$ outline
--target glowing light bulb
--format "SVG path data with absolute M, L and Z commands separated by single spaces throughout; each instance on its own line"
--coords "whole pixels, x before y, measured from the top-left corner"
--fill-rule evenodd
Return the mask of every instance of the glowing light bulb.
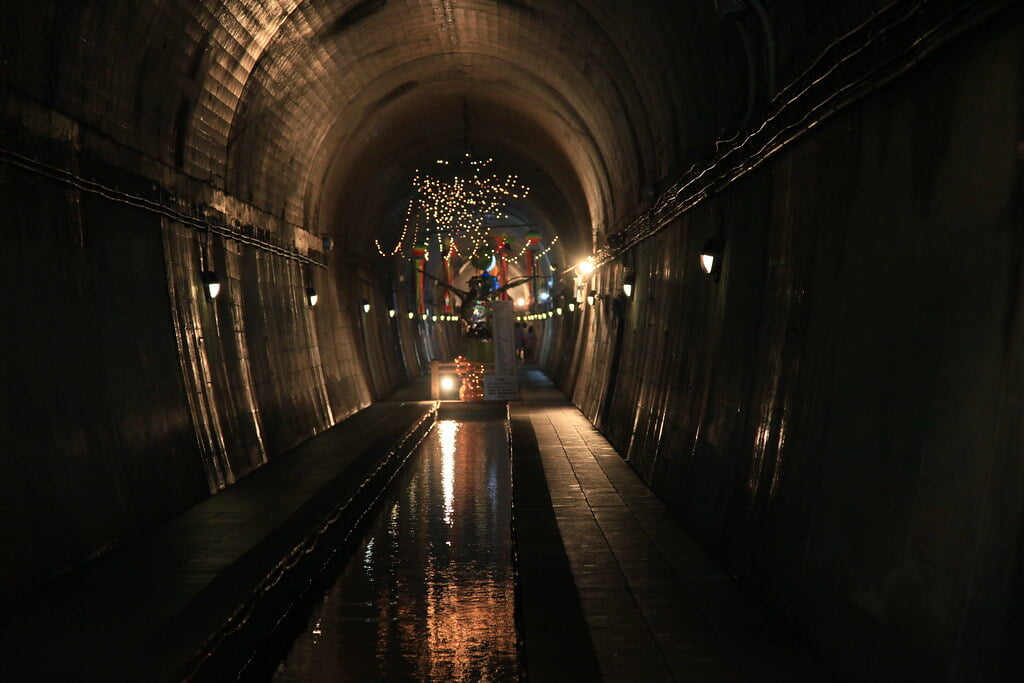
M 701 254 L 700 259 L 701 266 L 705 273 L 710 274 L 714 268 L 715 258 L 714 254 Z

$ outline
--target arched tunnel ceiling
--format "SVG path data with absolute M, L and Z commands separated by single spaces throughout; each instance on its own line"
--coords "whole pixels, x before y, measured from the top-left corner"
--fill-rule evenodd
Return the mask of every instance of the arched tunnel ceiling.
M 262 194 L 259 184 L 287 174 L 287 168 L 253 177 L 251 168 L 269 169 L 284 159 L 308 170 L 304 191 L 306 220 L 325 219 L 322 228 L 353 230 L 346 241 L 361 250 L 378 230 L 393 231 L 395 226 L 381 219 L 396 207 L 379 205 L 380 196 L 401 198 L 393 183 L 406 187 L 414 169 L 438 157 L 455 157 L 463 148 L 461 100 L 469 109 L 473 148 L 496 155 L 537 189 L 531 210 L 541 222 L 562 233 L 573 250 L 586 252 L 611 216 L 622 213 L 623 190 L 647 185 L 645 159 L 654 148 L 652 127 L 667 123 L 652 120 L 649 106 L 659 103 L 653 92 L 641 93 L 642 81 L 661 71 L 641 26 L 652 16 L 623 8 L 621 3 L 527 3 L 483 1 L 383 2 L 369 0 L 355 5 L 306 3 L 295 7 L 257 61 L 239 103 L 230 135 L 227 177 L 243 196 Z M 293 152 L 290 156 L 273 153 L 278 144 Z
M 588 253 L 591 245 L 587 228 L 591 225 L 587 197 L 569 153 L 522 103 L 502 97 L 482 99 L 483 88 L 474 91 L 452 81 L 432 86 L 427 94 L 418 93 L 418 85 L 385 107 L 372 108 L 371 119 L 358 128 L 358 138 L 337 148 L 320 192 L 322 227 L 336 233 L 338 241 L 360 250 L 377 238 L 389 249 L 397 242 L 410 192 L 410 179 L 416 169 L 430 170 L 436 168 L 434 159 L 454 159 L 461 155 L 467 140 L 476 159 L 494 158 L 487 170 L 500 175 L 517 174 L 531 190 L 527 198 L 510 206 L 521 218 L 498 223 L 539 229 L 549 241 L 555 233 L 560 236 L 559 250 Z
M 321 232 L 346 231 L 339 240 L 366 251 L 403 194 L 413 170 L 436 157 L 454 157 L 463 151 L 462 107 L 469 109 L 472 147 L 526 178 L 536 191 L 519 210 L 561 234 L 567 250 L 588 252 L 603 234 L 636 215 L 653 187 L 694 160 L 685 156 L 714 138 L 724 111 L 740 111 L 742 103 L 720 93 L 742 92 L 743 66 L 719 39 L 720 24 L 712 0 L 672 0 L 626 3 L 615 0 L 167 0 L 153 4 L 91 2 L 12 9 L 23 49 L 13 48 L 5 81 L 28 75 L 14 86 L 124 143 L 274 215 Z

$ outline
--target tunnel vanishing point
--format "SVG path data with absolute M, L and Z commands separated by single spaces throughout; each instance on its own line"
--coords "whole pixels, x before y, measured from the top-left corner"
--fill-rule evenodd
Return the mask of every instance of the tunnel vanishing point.
M 461 340 L 458 323 L 439 318 L 440 290 L 428 283 L 421 311 L 410 261 L 399 253 L 413 174 L 442 158 L 485 157 L 532 188 L 490 223 L 515 245 L 537 233 L 547 300 L 534 302 L 538 365 L 747 592 L 788 624 L 841 680 L 1020 681 L 1024 620 L 1024 4 L 1007 0 L 648 0 L 166 0 L 155 2 L 4 2 L 0 43 L 3 353 L 0 600 L 5 609 L 152 529 L 420 377 L 431 359 L 450 360 Z M 215 300 L 203 289 L 212 272 L 222 290 Z M 574 267 L 587 257 L 597 269 L 585 278 Z M 701 267 L 701 253 L 717 256 L 711 274 Z

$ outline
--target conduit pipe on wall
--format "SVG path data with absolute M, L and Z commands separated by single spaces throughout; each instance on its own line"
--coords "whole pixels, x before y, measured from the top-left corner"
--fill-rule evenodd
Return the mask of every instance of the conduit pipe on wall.
M 322 268 L 327 268 L 326 256 L 312 249 L 304 254 L 293 246 L 284 246 L 254 235 L 245 229 L 214 221 L 205 216 L 201 218 L 180 211 L 169 206 L 164 202 L 132 194 L 102 184 L 9 150 L 0 149 L 0 159 L 31 172 L 82 191 L 102 197 L 108 200 L 160 215 L 189 228 L 218 235 L 275 255 L 287 259 Z
M 601 265 L 663 229 L 682 214 L 754 169 L 818 124 L 909 70 L 935 50 L 990 16 L 1013 5 L 1012 0 L 976 0 L 949 12 L 942 0 L 897 0 L 830 46 L 814 64 L 775 97 L 775 106 L 763 123 L 743 139 L 725 147 L 708 162 L 696 166 L 662 195 L 651 208 L 626 227 L 608 237 L 609 246 L 594 255 L 594 265 Z

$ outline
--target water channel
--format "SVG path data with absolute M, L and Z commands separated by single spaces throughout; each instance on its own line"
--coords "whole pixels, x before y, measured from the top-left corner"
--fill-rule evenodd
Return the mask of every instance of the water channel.
M 503 412 L 460 409 L 453 419 L 440 419 L 410 459 L 379 507 L 365 537 L 348 560 L 339 578 L 315 608 L 308 624 L 274 674 L 277 683 L 329 681 L 512 681 L 518 678 L 511 535 L 511 477 L 506 428 Z

